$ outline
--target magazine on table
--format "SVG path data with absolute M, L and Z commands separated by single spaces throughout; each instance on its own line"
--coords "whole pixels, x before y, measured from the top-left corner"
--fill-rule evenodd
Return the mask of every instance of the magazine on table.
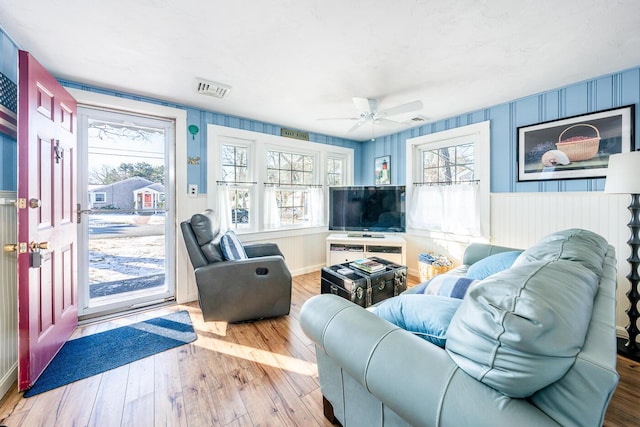
M 371 273 L 385 270 L 385 265 L 376 261 L 366 258 L 360 259 L 351 262 L 350 266 L 351 266 L 366 272 Z

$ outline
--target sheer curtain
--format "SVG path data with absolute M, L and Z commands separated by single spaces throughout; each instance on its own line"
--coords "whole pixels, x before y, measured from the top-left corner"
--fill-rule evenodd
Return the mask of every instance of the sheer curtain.
M 281 227 L 281 222 L 277 202 L 276 193 L 276 189 L 270 185 L 265 188 L 264 213 L 264 225 L 266 229 Z
M 307 190 L 308 198 L 308 210 L 309 226 L 321 226 L 325 224 L 325 212 L 324 193 L 322 187 L 312 187 Z
M 409 227 L 424 229 L 436 229 L 440 228 L 443 220 L 443 196 L 440 186 L 422 185 L 414 187 L 408 218 Z
M 463 183 L 448 185 L 426 185 L 414 187 L 408 221 L 412 228 L 439 230 L 444 232 L 467 235 L 480 235 L 480 229 L 478 183 Z
M 218 186 L 217 213 L 219 218 L 220 224 L 220 232 L 225 232 L 231 228 L 231 204 L 229 194 L 229 189 L 227 185 L 222 184 Z
M 478 183 L 461 183 L 442 187 L 443 193 L 443 199 L 445 200 L 443 214 L 442 231 L 458 234 L 473 235 L 480 235 L 480 227 L 478 191 Z

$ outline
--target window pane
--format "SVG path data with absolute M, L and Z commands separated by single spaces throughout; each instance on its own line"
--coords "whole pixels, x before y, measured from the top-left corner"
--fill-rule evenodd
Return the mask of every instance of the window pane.
M 234 151 L 235 151 L 233 146 L 226 145 L 222 145 L 222 164 L 225 165 L 233 165 L 234 163 Z
M 247 148 L 245 147 L 236 147 L 235 160 L 235 164 L 239 166 L 247 166 Z
M 232 182 L 235 181 L 235 168 L 232 166 L 223 166 L 222 169 L 222 181 Z
M 277 152 L 268 151 L 267 156 L 267 168 L 272 169 L 277 169 L 279 166 L 279 156 Z
M 293 155 L 291 156 L 292 160 L 292 170 L 299 171 L 303 171 L 304 167 L 303 156 L 299 155 Z

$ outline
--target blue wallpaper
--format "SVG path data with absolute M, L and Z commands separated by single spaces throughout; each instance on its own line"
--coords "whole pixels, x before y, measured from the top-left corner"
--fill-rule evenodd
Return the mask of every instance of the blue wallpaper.
M 600 191 L 604 189 L 604 178 L 517 183 L 517 127 L 618 107 L 635 104 L 635 124 L 640 124 L 640 108 L 636 107 L 640 100 L 640 66 L 628 70 L 559 88 L 436 122 L 364 143 L 362 161 L 355 169 L 361 171 L 359 179 L 363 184 L 373 184 L 373 159 L 378 156 L 391 154 L 392 184 L 404 184 L 406 176 L 406 140 L 413 137 L 425 135 L 487 120 L 491 120 L 491 192 L 547 192 Z M 632 144 L 640 148 L 639 132 L 635 132 Z

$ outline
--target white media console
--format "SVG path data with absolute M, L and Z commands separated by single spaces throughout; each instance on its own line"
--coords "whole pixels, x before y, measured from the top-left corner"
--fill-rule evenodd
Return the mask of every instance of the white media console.
M 331 234 L 326 239 L 326 261 L 328 266 L 349 262 L 358 259 L 372 257 L 379 257 L 393 262 L 400 265 L 406 265 L 406 243 L 403 237 L 395 235 L 385 235 L 380 233 L 350 234 L 345 233 L 341 234 Z

